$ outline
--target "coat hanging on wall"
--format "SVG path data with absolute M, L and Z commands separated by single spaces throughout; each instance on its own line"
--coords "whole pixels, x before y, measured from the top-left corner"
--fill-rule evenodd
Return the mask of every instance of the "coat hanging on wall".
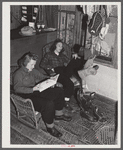
M 78 5 L 76 6 L 78 11 L 80 11 L 83 16 L 82 17 L 82 23 L 81 30 L 82 28 L 81 40 L 80 44 L 85 47 L 86 37 L 87 23 L 88 19 L 88 15 L 86 13 L 86 9 L 85 11 L 86 8 L 82 6 L 84 5 Z

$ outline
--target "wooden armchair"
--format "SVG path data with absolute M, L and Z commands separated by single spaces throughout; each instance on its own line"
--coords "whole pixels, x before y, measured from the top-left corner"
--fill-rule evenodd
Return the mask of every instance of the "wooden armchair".
M 71 53 L 71 47 L 70 47 L 65 43 L 63 43 L 63 46 L 65 50 L 63 53 L 70 59 L 71 59 L 71 55 L 72 51 Z M 46 53 L 50 51 L 50 48 L 53 43 L 54 42 L 51 42 L 47 44 L 43 47 L 42 52 L 42 59 Z
M 10 79 L 10 99 L 13 103 L 16 109 L 16 114 L 18 118 L 20 121 L 25 123 L 29 125 L 34 128 L 39 129 L 39 126 L 38 126 L 40 118 L 41 118 L 41 114 L 40 113 L 35 111 L 32 101 L 29 99 L 24 99 L 21 97 L 15 94 L 13 90 L 12 83 L 12 76 L 15 70 L 18 69 L 18 66 L 11 66 Z
M 71 47 L 65 43 L 63 43 L 63 46 L 65 50 L 63 53 L 70 59 L 71 59 L 72 51 L 71 52 Z M 42 48 L 42 59 L 44 57 L 46 53 L 50 51 L 50 48 L 53 43 L 54 42 L 51 42 L 47 44 Z M 80 84 L 81 80 L 80 82 L 81 78 L 80 80 L 76 75 L 73 75 L 71 78 L 71 79 L 74 84 L 74 86 L 80 86 Z
M 16 94 L 11 94 L 10 97 L 14 104 L 16 108 L 17 114 L 18 119 L 23 122 L 26 123 L 31 126 L 37 129 L 38 129 L 38 123 L 41 115 L 38 115 L 41 113 L 35 112 L 32 101 L 29 99 L 24 99 L 19 96 L 15 95 Z

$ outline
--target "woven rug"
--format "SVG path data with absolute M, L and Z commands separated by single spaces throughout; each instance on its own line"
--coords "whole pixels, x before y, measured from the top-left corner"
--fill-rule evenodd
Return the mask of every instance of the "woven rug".
M 96 95 L 94 100 L 93 103 L 98 106 L 98 107 L 101 113 L 102 111 L 104 115 L 107 119 L 107 121 L 103 123 L 99 122 L 91 122 L 80 116 L 80 111 L 76 101 L 73 97 L 71 100 L 71 103 L 72 107 L 76 110 L 74 113 L 70 114 L 73 118 L 71 122 L 67 122 L 63 121 L 55 122 L 55 127 L 64 135 L 58 139 L 52 136 L 48 133 L 47 133 L 45 125 L 43 121 L 44 120 L 40 120 L 40 129 L 38 130 L 32 128 L 25 124 L 24 124 L 18 120 L 14 111 L 14 107 L 12 105 L 11 108 L 11 113 L 12 111 L 11 120 L 11 144 L 41 144 L 45 145 L 43 144 L 49 145 L 47 144 L 54 145 L 52 144 L 58 145 L 58 144 L 62 145 L 67 144 L 81 145 L 100 144 L 114 144 L 114 135 L 113 137 L 115 130 L 115 116 L 116 112 L 115 107 L 116 102 L 114 101 L 98 95 Z M 15 137 L 12 135 L 16 135 Z
M 11 129 L 10 133 L 11 131 L 11 143 L 14 144 L 33 144 L 31 145 L 37 144 L 31 140 L 28 138 L 27 138 L 19 132 L 12 128 Z

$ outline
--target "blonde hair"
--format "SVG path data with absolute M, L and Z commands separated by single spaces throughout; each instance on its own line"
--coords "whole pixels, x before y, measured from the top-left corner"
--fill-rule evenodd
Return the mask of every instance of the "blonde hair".
M 36 60 L 37 62 L 38 58 L 38 55 L 34 54 L 35 53 L 27 52 L 29 53 L 25 53 L 18 61 L 18 65 L 21 67 L 22 66 L 26 67 L 27 65 L 30 61 L 31 60 Z

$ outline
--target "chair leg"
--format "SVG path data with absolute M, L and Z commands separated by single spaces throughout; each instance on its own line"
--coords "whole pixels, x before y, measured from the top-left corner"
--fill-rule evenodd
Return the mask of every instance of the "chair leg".
M 16 112 L 18 120 L 20 117 L 19 116 L 19 112 L 17 108 L 16 106 Z
M 37 119 L 36 120 L 36 129 L 39 129 L 39 125 L 41 117 L 41 116 Z
M 26 121 L 24 118 L 20 117 L 17 119 L 24 123 L 29 125 L 31 127 L 35 129 L 38 129 L 39 127 L 37 121 L 38 120 L 33 119 L 30 117 L 29 117 L 33 123 Z

